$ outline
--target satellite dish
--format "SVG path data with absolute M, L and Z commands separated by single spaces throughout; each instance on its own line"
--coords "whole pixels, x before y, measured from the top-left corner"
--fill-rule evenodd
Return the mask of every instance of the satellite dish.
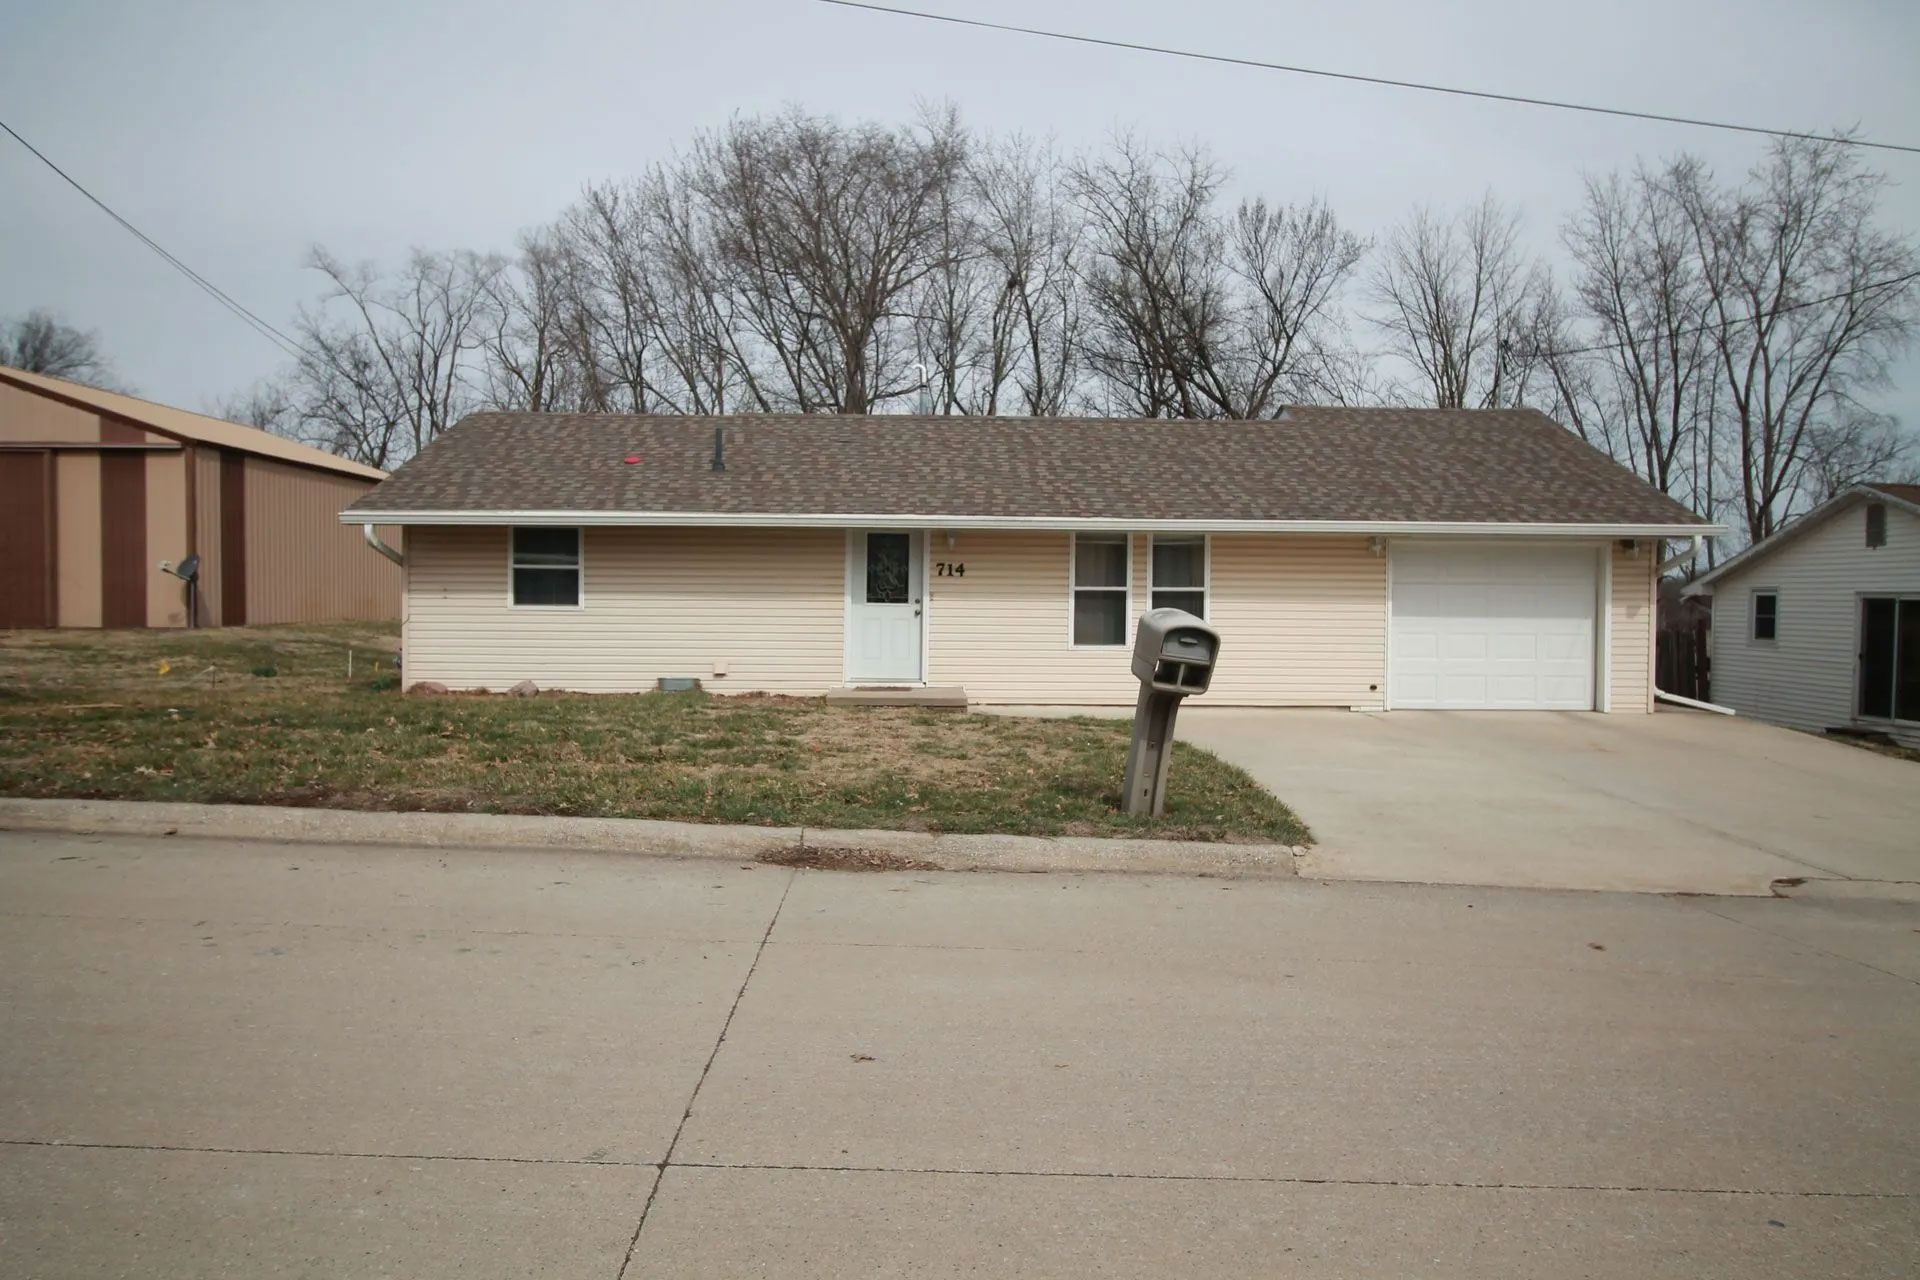
M 197 611 L 197 580 L 200 564 L 200 557 L 197 553 L 188 555 L 176 566 L 169 566 L 164 560 L 160 566 L 163 571 L 183 581 L 186 585 L 187 624 L 190 628 L 198 626 Z

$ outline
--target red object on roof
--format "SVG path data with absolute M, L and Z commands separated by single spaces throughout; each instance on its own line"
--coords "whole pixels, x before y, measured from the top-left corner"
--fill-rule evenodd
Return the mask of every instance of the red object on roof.
M 630 465 L 638 464 L 641 460 L 640 455 L 627 455 L 624 459 L 625 464 Z

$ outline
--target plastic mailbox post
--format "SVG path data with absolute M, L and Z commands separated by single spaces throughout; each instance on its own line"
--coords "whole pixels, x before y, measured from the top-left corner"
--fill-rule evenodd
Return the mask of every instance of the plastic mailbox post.
M 1161 816 L 1177 713 L 1183 698 L 1207 691 L 1220 649 L 1220 635 L 1201 619 L 1182 610 L 1165 608 L 1148 611 L 1140 620 L 1132 653 L 1132 672 L 1140 682 L 1124 784 L 1124 808 L 1128 814 Z

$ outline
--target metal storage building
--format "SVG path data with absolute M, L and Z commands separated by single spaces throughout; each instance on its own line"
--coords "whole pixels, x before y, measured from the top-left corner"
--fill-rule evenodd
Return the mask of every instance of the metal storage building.
M 336 514 L 383 478 L 383 472 L 247 426 L 0 365 L 0 627 L 179 627 L 189 625 L 186 584 L 162 569 L 198 555 L 197 626 L 396 619 L 400 608 L 401 570 L 366 544 L 359 528 L 341 526 Z

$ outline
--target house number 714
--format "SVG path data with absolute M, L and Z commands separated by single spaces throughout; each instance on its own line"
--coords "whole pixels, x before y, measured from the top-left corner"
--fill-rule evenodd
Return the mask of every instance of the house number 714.
M 965 576 L 966 566 L 964 562 L 946 562 L 936 562 L 935 568 L 937 577 L 958 577 Z

